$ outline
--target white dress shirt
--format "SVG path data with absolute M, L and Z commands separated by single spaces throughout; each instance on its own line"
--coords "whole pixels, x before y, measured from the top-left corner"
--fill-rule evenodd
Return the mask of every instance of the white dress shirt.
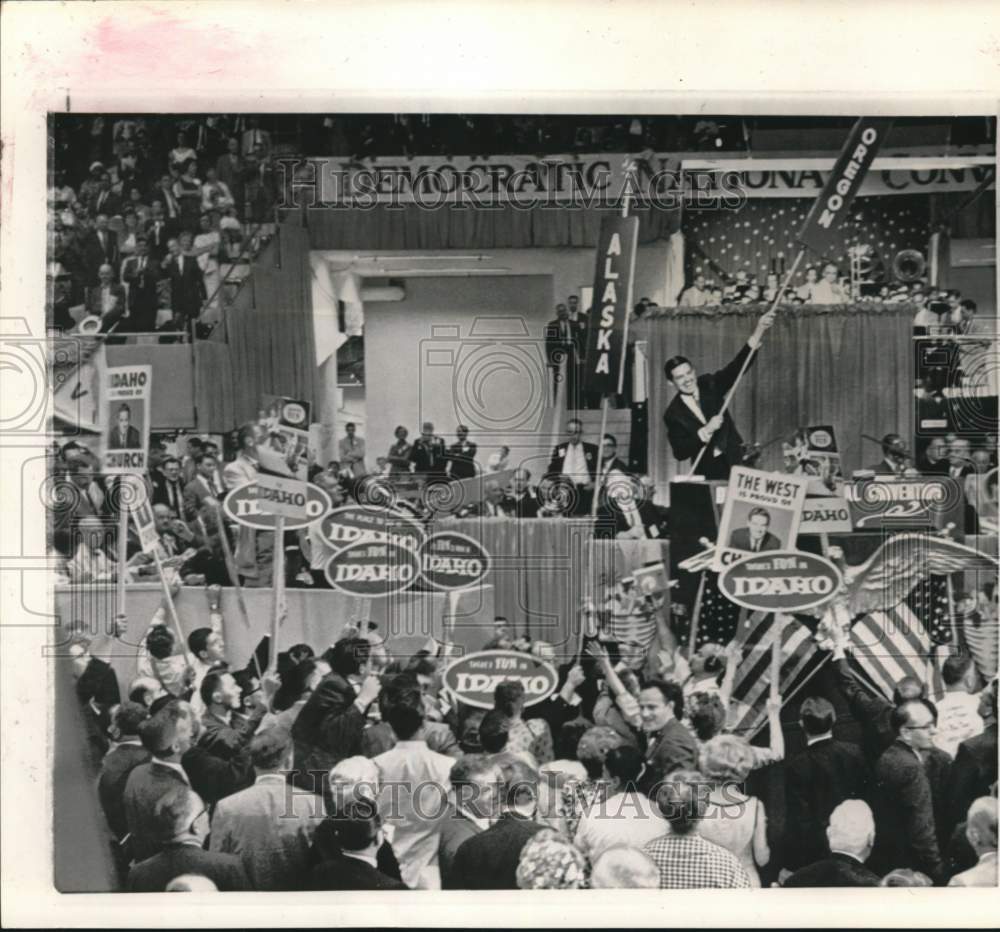
M 978 711 L 979 697 L 966 692 L 955 691 L 946 693 L 937 705 L 938 719 L 933 744 L 954 758 L 959 744 L 963 741 L 982 733 L 983 723 Z
M 606 800 L 596 802 L 581 818 L 574 837 L 574 844 L 592 863 L 608 848 L 617 845 L 625 845 L 641 849 L 650 841 L 670 831 L 669 825 L 657 808 L 645 795 L 635 791 L 616 793 Z
M 572 480 L 575 484 L 584 485 L 590 482 L 590 474 L 582 441 L 577 443 L 566 443 L 562 474 Z
M 438 855 L 441 821 L 447 817 L 447 799 L 451 788 L 449 776 L 455 759 L 428 749 L 425 740 L 399 740 L 395 747 L 372 760 L 379 769 L 381 786 L 379 808 L 386 823 L 394 827 L 393 848 L 399 862 L 403 882 L 412 889 L 441 889 Z

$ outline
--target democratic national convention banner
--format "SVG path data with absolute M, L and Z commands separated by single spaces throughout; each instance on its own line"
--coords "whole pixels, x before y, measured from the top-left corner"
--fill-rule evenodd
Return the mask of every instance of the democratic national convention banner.
M 106 369 L 104 404 L 105 445 L 102 472 L 109 475 L 138 474 L 147 472 L 149 439 L 152 367 L 148 365 L 111 367 Z
M 625 153 L 566 154 L 541 157 L 507 155 L 442 157 L 436 156 L 388 157 L 359 160 L 337 158 L 279 159 L 278 166 L 289 207 L 305 206 L 364 209 L 381 204 L 418 204 L 428 207 L 462 203 L 477 207 L 513 203 L 529 206 L 620 207 L 623 193 L 628 193 L 637 207 L 652 203 L 663 208 L 736 206 L 746 198 L 816 197 L 830 179 L 835 166 L 832 158 L 747 159 L 697 156 L 679 161 L 676 154 L 646 152 L 635 156 L 637 171 L 633 182 L 624 169 Z M 877 159 L 855 193 L 860 196 L 923 194 L 974 190 L 994 172 L 992 156 L 958 156 L 947 158 L 910 157 Z
M 607 394 L 621 392 L 623 350 L 628 316 L 630 312 L 638 230 L 638 217 L 604 216 L 602 220 L 597 248 L 597 256 L 592 303 L 588 313 L 587 342 L 584 383 L 587 389 L 596 393 Z
M 762 471 L 736 466 L 732 471 L 719 529 L 713 570 L 721 573 L 726 566 L 754 552 L 785 550 L 794 550 L 809 481 L 809 477 Z

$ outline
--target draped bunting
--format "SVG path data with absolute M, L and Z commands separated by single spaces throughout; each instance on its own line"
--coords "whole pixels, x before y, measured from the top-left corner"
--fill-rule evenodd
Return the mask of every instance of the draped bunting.
M 879 461 L 882 455 L 877 445 L 862 441 L 862 433 L 878 438 L 891 431 L 912 437 L 914 373 L 912 343 L 913 308 L 906 305 L 860 304 L 842 307 L 797 307 L 780 309 L 774 325 L 766 335 L 761 353 L 737 390 L 730 410 L 745 440 L 763 443 L 789 434 L 798 426 L 821 423 L 835 425 L 845 473 Z M 665 493 L 669 480 L 681 471 L 670 451 L 662 415 L 675 391 L 663 376 L 663 363 L 673 354 L 688 356 L 698 373 L 716 371 L 732 359 L 753 330 L 764 307 L 735 305 L 716 308 L 648 313 L 633 326 L 636 340 L 648 340 L 650 394 L 649 417 L 649 452 L 651 471 L 658 488 Z M 775 444 L 763 454 L 759 468 L 781 468 L 780 444 Z
M 394 207 L 378 205 L 370 209 L 310 209 L 304 212 L 312 249 L 320 250 L 349 249 L 369 250 L 522 248 L 527 247 L 596 247 L 601 216 L 608 210 L 565 207 L 523 209 L 508 205 L 496 207 L 445 207 L 429 210 L 411 204 Z M 648 208 L 632 211 L 640 219 L 639 242 L 646 243 L 668 238 L 680 228 L 681 210 Z M 286 218 L 303 216 L 302 211 L 287 209 L 281 212 Z

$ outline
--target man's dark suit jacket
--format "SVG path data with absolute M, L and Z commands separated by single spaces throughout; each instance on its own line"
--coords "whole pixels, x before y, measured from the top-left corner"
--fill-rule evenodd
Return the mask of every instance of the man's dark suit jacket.
M 126 295 L 123 286 L 113 281 L 110 285 L 110 293 L 116 300 L 113 309 L 104 314 L 100 283 L 92 286 L 86 291 L 85 306 L 87 314 L 103 318 L 101 332 L 106 332 L 112 324 L 118 323 L 118 330 L 122 330 L 122 322 L 127 303 Z
M 566 453 L 566 449 L 569 445 L 568 441 L 555 445 L 550 461 L 547 473 L 552 476 L 561 476 Z M 598 447 L 590 442 L 581 441 L 585 459 L 591 482 L 595 479 L 598 460 Z
M 119 258 L 117 235 L 114 231 L 110 230 L 105 231 L 105 243 L 103 247 L 96 230 L 91 230 L 82 239 L 80 245 L 84 267 L 87 277 L 86 285 L 96 285 L 98 281 L 98 270 L 102 264 L 112 265 L 112 270 L 116 270 Z
M 183 755 L 182 766 L 189 779 L 192 788 L 208 806 L 213 806 L 221 799 L 253 785 L 255 774 L 248 746 L 227 761 L 201 746 L 194 746 Z
M 159 229 L 157 230 L 155 221 L 151 219 L 146 226 L 146 233 L 149 256 L 160 262 L 167 253 L 167 242 L 177 234 L 178 228 L 176 221 L 164 217 Z
M 861 863 L 849 855 L 834 853 L 825 858 L 800 869 L 785 880 L 782 887 L 879 887 L 880 878 Z
M 597 523 L 595 527 L 595 537 L 599 539 L 610 539 L 630 529 L 630 524 L 623 510 L 613 501 L 608 501 L 597 510 Z M 667 530 L 661 526 L 661 514 L 658 508 L 650 501 L 643 501 L 638 506 L 638 513 L 646 532 L 645 537 L 650 538 L 664 538 Z M 652 527 L 658 528 L 658 533 L 654 535 L 649 532 Z
M 314 891 L 327 890 L 405 890 L 409 888 L 401 881 L 392 878 L 363 861 L 340 853 L 331 859 L 323 861 L 311 870 L 306 878 L 305 889 Z
M 131 257 L 125 261 L 122 271 L 122 278 L 129 286 L 127 299 L 130 316 L 130 329 L 135 332 L 154 332 L 158 306 L 158 294 L 157 283 L 159 276 L 158 261 L 152 254 L 145 257 L 145 265 L 140 274 L 139 265 L 140 257 Z
M 519 500 L 512 495 L 508 494 L 505 499 L 506 509 L 511 516 L 518 518 L 536 518 L 540 507 L 537 495 L 537 489 L 528 488 Z
M 164 847 L 158 836 L 153 814 L 156 803 L 172 788 L 187 785 L 182 776 L 173 769 L 151 761 L 134 768 L 127 778 L 124 795 L 124 809 L 127 827 L 130 834 L 130 849 L 135 860 L 142 861 L 159 852 Z
M 883 874 L 897 868 L 909 868 L 921 871 L 936 881 L 941 880 L 942 864 L 936 836 L 931 787 L 922 761 L 911 748 L 897 740 L 880 757 L 875 769 L 874 811 L 876 830 L 875 848 L 871 858 L 872 867 Z
M 442 889 L 458 889 L 457 881 L 459 880 L 456 858 L 458 850 L 467 840 L 480 834 L 482 830 L 469 819 L 456 810 L 454 806 L 449 806 L 447 815 L 440 824 L 438 859 Z
M 691 732 L 676 719 L 671 719 L 661 732 L 648 743 L 645 756 L 647 766 L 641 787 L 644 792 L 648 792 L 655 783 L 676 769 L 697 769 L 698 757 L 698 746 Z
M 452 479 L 462 479 L 474 477 L 476 473 L 475 459 L 477 451 L 476 443 L 466 442 L 467 450 L 462 450 L 463 443 L 457 442 L 448 447 L 446 456 L 450 466 L 449 474 Z
M 203 302 L 208 298 L 203 273 L 195 257 L 184 255 L 182 272 L 175 257 L 170 257 L 166 269 L 171 288 L 171 309 L 187 318 L 195 318 L 199 316 Z
M 566 320 L 568 338 L 563 338 L 560 334 L 562 322 L 557 318 L 548 322 L 544 329 L 544 339 L 548 364 L 554 366 L 559 365 L 561 353 L 566 353 L 566 361 L 572 363 L 580 360 L 586 349 L 585 343 L 586 333 L 584 325 L 578 321 Z
M 975 799 L 990 795 L 990 787 L 998 780 L 998 724 L 993 720 L 980 735 L 967 739 L 959 744 L 949 778 L 947 797 L 949 804 L 949 822 L 953 826 L 966 820 L 969 807 Z
M 424 737 L 429 749 L 457 759 L 464 755 L 450 726 L 443 722 L 425 721 L 424 726 Z M 380 722 L 365 729 L 362 738 L 362 752 L 365 757 L 373 758 L 395 747 L 397 742 L 397 738 L 391 726 L 386 722 Z
M 895 734 L 891 722 L 893 704 L 880 695 L 876 695 L 861 685 L 853 674 L 847 659 L 834 662 L 838 685 L 852 713 L 862 726 L 864 737 L 863 750 L 867 759 L 873 764 L 895 740 Z
M 221 892 L 248 891 L 252 889 L 240 859 L 235 855 L 206 851 L 194 844 L 173 843 L 164 847 L 161 852 L 135 865 L 129 873 L 127 888 L 129 892 L 163 892 L 170 881 L 184 874 L 197 874 L 212 880 Z
M 119 431 L 116 426 L 109 432 L 108 441 L 109 449 L 141 449 L 142 443 L 139 432 L 134 426 L 128 426 L 126 433 L 126 438 L 123 446 L 120 441 Z
M 747 551 L 752 551 L 749 527 L 736 528 L 731 534 L 730 547 Z M 775 535 L 767 531 L 761 541 L 759 551 L 777 550 L 781 549 L 781 542 Z
M 351 683 L 339 674 L 331 672 L 320 682 L 299 714 L 292 728 L 297 785 L 318 791 L 322 788 L 314 783 L 310 772 L 319 770 L 326 774 L 339 761 L 362 753 L 362 737 L 367 720 L 355 704 L 356 692 Z
M 141 745 L 123 744 L 109 752 L 103 760 L 98 783 L 98 792 L 100 803 L 108 824 L 115 838 L 122 839 L 128 831 L 124 802 L 125 788 L 131 772 L 137 767 L 148 762 L 151 758 L 150 752 Z
M 161 504 L 171 506 L 168 490 L 169 481 L 161 474 L 155 472 L 151 474 L 152 492 L 152 505 Z M 177 516 L 182 517 L 184 504 L 183 491 L 183 484 L 180 479 L 173 483 L 175 488 L 177 508 Z
M 787 761 L 786 768 L 787 827 L 787 856 L 789 867 L 809 865 L 828 855 L 826 830 L 831 812 L 843 801 L 849 799 L 870 800 L 873 790 L 870 769 L 860 748 L 855 745 L 829 738 L 814 743 Z
M 489 829 L 468 839 L 460 845 L 455 856 L 455 870 L 452 875 L 453 889 L 517 889 L 516 873 L 521 851 L 528 840 L 545 826 L 523 816 L 513 813 L 504 813 Z
M 698 431 L 704 426 L 687 406 L 678 392 L 666 408 L 663 418 L 672 452 L 677 460 L 693 460 L 704 445 L 698 436 Z M 750 345 L 744 345 L 735 358 L 718 372 L 701 375 L 697 379 L 700 407 L 707 421 L 720 412 L 726 394 L 735 381 L 744 362 L 751 353 Z M 741 461 L 743 440 L 727 408 L 721 428 L 711 438 L 712 445 L 720 449 L 728 467 L 738 465 Z M 709 450 L 702 459 L 698 469 L 706 468 L 714 458 Z M 751 364 L 756 358 L 755 352 Z
M 412 445 L 408 460 L 414 464 L 414 471 L 419 474 L 425 474 L 429 476 L 439 476 L 443 474 L 447 460 L 447 452 L 443 440 L 435 436 L 429 443 L 424 441 L 423 437 L 418 437 Z
M 101 706 L 108 709 L 121 702 L 119 683 L 114 670 L 107 662 L 92 656 L 87 666 L 76 682 L 77 697 L 83 702 L 88 702 L 92 699 Z

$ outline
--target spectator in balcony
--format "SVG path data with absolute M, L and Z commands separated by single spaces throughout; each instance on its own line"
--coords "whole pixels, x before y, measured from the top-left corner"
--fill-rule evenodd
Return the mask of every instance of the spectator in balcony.
M 97 213 L 103 213 L 113 216 L 121 212 L 122 206 L 120 196 L 113 190 L 110 173 L 104 172 L 100 177 L 97 190 L 91 206 L 92 212 Z
M 125 290 L 123 286 L 113 281 L 113 270 L 111 265 L 105 263 L 100 266 L 98 272 L 98 283 L 88 291 L 86 301 L 87 314 L 101 317 L 101 332 L 106 333 L 114 326 L 121 323 L 122 319 L 127 313 Z
M 272 221 L 272 213 L 276 199 L 276 185 L 274 164 L 262 145 L 257 145 L 246 161 L 244 177 L 245 181 L 245 194 L 247 205 L 247 221 L 255 223 L 268 223 Z
M 99 161 L 95 161 L 90 166 L 88 176 L 81 183 L 78 194 L 78 198 L 79 202 L 88 207 L 93 203 L 101 187 L 101 177 L 104 172 L 104 165 Z
M 248 128 L 242 133 L 240 149 L 244 157 L 259 152 L 263 156 L 269 156 L 272 148 L 271 134 L 267 131 L 260 128 L 260 118 L 252 115 L 248 120 Z
M 124 209 L 123 218 L 123 229 L 119 238 L 119 246 L 120 257 L 123 261 L 135 254 L 136 246 L 136 239 L 141 233 L 139 226 L 139 221 L 135 211 L 129 207 Z
M 201 212 L 202 184 L 197 175 L 198 166 L 196 161 L 192 159 L 185 163 L 180 177 L 173 183 L 173 193 L 179 204 L 181 228 L 186 231 L 196 230 Z
M 805 279 L 804 283 L 795 289 L 795 293 L 804 303 L 813 303 L 813 291 L 818 283 L 818 274 L 816 266 L 808 266 L 805 271 Z
M 157 190 L 153 193 L 152 198 L 154 202 L 158 200 L 162 202 L 166 218 L 175 224 L 179 223 L 181 216 L 181 207 L 174 193 L 174 187 L 175 179 L 171 173 L 161 176 Z
M 140 229 L 145 230 L 147 224 L 151 216 L 151 210 L 149 205 L 145 203 L 143 197 L 141 189 L 135 185 L 128 188 L 128 198 L 124 209 L 130 209 L 135 213 L 138 220 Z
M 219 180 L 216 169 L 210 166 L 205 169 L 205 181 L 202 187 L 202 212 L 216 211 L 220 212 L 235 205 L 232 193 L 227 184 Z
M 218 307 L 218 294 L 221 281 L 218 259 L 221 247 L 221 237 L 217 225 L 213 228 L 213 214 L 204 212 L 200 219 L 200 230 L 193 243 L 192 253 L 196 258 L 203 275 L 204 285 L 208 301 L 205 311 L 214 312 Z
M 233 137 L 227 140 L 227 151 L 218 158 L 215 168 L 218 181 L 229 190 L 238 213 L 242 215 L 245 210 L 244 183 L 245 164 L 239 150 L 239 141 Z
M 410 458 L 413 446 L 407 439 L 409 431 L 401 425 L 395 429 L 394 435 L 397 441 L 389 448 L 387 459 L 390 469 L 390 475 L 400 475 L 410 472 Z
M 176 146 L 170 150 L 168 158 L 168 167 L 175 167 L 183 169 L 185 165 L 191 161 L 197 161 L 197 152 L 189 146 L 187 134 L 182 131 L 177 134 L 176 141 Z
M 185 323 L 197 318 L 207 297 L 207 293 L 203 274 L 196 257 L 191 253 L 191 235 L 185 232 L 181 234 L 179 239 L 173 239 L 168 242 L 169 255 L 164 259 L 162 266 L 170 283 L 171 307 L 175 316 Z
M 153 489 L 152 496 L 152 503 L 166 505 L 174 517 L 180 517 L 182 513 L 183 493 L 181 478 L 181 463 L 176 457 L 169 457 L 162 463 L 160 475 L 153 475 L 152 480 Z
M 166 215 L 163 200 L 155 199 L 152 203 L 150 209 L 150 216 L 145 226 L 149 256 L 158 263 L 166 256 L 169 240 L 176 235 L 178 225 Z
M 695 278 L 694 283 L 682 292 L 679 304 L 683 307 L 699 307 L 711 304 L 711 297 L 706 287 L 705 275 L 699 274 Z
M 149 254 L 148 239 L 139 235 L 136 239 L 136 254 L 125 261 L 122 270 L 122 280 L 127 287 L 128 329 L 133 332 L 148 333 L 155 331 L 158 302 L 158 294 L 157 283 L 159 279 L 158 265 Z M 123 329 L 121 323 L 117 329 Z
M 101 213 L 96 216 L 94 229 L 83 237 L 81 245 L 86 286 L 92 286 L 98 284 L 100 267 L 105 264 L 111 267 L 113 276 L 119 263 L 119 254 L 117 234 L 109 228 L 109 219 L 107 214 Z

